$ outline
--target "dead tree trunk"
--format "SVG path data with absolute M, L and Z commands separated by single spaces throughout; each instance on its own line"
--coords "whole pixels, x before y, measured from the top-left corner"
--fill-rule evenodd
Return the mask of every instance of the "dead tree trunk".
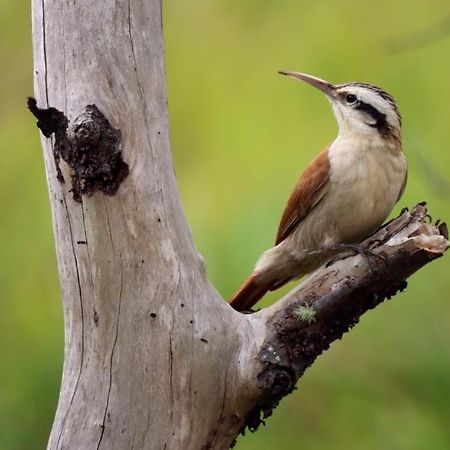
M 317 272 L 291 294 L 270 308 L 249 316 L 232 311 L 208 282 L 201 257 L 194 248 L 179 199 L 170 153 L 165 87 L 161 11 L 161 0 L 105 1 L 33 0 L 33 28 L 36 102 L 28 103 L 44 136 L 43 143 L 65 317 L 65 358 L 59 402 L 48 449 L 226 449 L 246 426 L 253 429 L 295 385 L 298 378 L 322 351 L 357 321 L 360 315 L 403 287 L 405 278 L 447 249 L 445 228 L 425 223 L 426 208 L 420 204 L 374 236 L 375 252 L 384 253 L 388 266 L 375 257 L 370 271 L 359 257 L 349 257 Z

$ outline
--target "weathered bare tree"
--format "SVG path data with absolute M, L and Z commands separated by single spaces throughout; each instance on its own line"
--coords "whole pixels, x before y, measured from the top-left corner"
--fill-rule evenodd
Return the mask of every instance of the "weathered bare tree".
M 447 249 L 446 227 L 426 222 L 426 208 L 422 203 L 381 229 L 365 243 L 380 257 L 370 257 L 370 267 L 358 256 L 345 258 L 319 270 L 283 299 L 271 307 L 250 315 L 238 314 L 225 303 L 207 280 L 202 260 L 194 247 L 179 200 L 170 151 L 165 87 L 161 11 L 161 0 L 107 0 L 95 2 L 84 0 L 33 0 L 33 27 L 36 102 L 30 98 L 29 105 L 44 136 L 43 143 L 65 317 L 65 360 L 59 401 L 48 449 L 226 449 L 247 426 L 253 431 L 287 393 L 292 391 L 299 377 L 321 352 L 357 322 L 362 314 L 405 287 L 405 278 Z

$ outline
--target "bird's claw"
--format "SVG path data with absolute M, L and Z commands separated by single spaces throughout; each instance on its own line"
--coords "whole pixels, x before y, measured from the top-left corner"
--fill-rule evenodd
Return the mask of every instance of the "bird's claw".
M 380 245 L 384 243 L 385 242 L 381 239 L 373 239 L 369 241 L 368 245 L 368 249 L 371 250 L 375 248 L 375 247 Z M 378 256 L 380 255 L 374 254 L 374 256 Z

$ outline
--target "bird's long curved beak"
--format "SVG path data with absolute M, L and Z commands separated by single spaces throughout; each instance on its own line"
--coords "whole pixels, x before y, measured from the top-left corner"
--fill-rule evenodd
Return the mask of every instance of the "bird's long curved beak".
M 283 71 L 279 71 L 280 74 L 293 78 L 301 80 L 315 87 L 323 92 L 330 97 L 334 97 L 335 89 L 334 85 L 326 81 L 314 76 L 303 73 L 297 72 Z

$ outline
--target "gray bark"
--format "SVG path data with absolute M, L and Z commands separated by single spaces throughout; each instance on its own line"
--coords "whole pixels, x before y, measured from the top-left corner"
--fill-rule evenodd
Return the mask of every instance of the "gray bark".
M 179 199 L 170 151 L 165 86 L 160 0 L 111 1 L 33 0 L 33 32 L 35 71 L 35 94 L 39 108 L 57 107 L 71 122 L 93 103 L 121 134 L 122 155 L 131 172 L 113 196 L 99 192 L 82 196 L 81 203 L 73 199 L 70 182 L 72 169 L 62 161 L 61 168 L 66 183 L 59 182 L 53 151 L 56 137 L 42 139 L 53 221 L 65 321 L 65 356 L 60 396 L 48 449 L 227 449 L 245 425 L 253 429 L 259 425 L 261 413 L 269 414 L 281 397 L 290 391 L 298 378 L 319 353 L 351 325 L 364 310 L 347 317 L 341 311 L 365 295 L 380 302 L 391 287 L 398 288 L 402 280 L 447 249 L 444 228 L 424 223 L 425 209 L 422 205 L 398 219 L 408 224 L 395 230 L 375 251 L 387 253 L 388 269 L 371 256 L 377 270 L 369 270 L 358 256 L 339 261 L 308 278 L 298 289 L 270 308 L 251 315 L 238 314 L 223 301 L 207 279 L 202 259 L 195 250 Z M 343 323 L 335 333 L 325 333 L 324 344 L 308 349 L 341 313 Z M 306 321 L 298 307 L 314 308 L 312 320 Z

